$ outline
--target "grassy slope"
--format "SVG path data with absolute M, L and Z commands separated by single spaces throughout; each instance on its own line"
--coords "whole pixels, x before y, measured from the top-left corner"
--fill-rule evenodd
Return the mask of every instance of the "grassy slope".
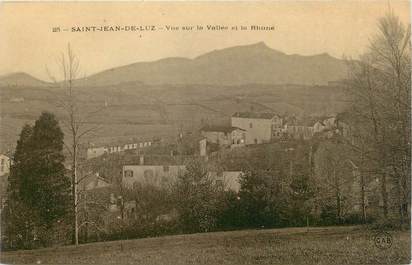
M 7 264 L 11 263 L 88 264 L 218 264 L 375 264 L 405 264 L 410 262 L 410 243 L 409 232 L 393 232 L 393 246 L 387 250 L 380 250 L 373 245 L 373 232 L 354 227 L 332 227 L 330 228 L 311 228 L 307 233 L 305 228 L 294 228 L 263 230 L 254 230 L 171 236 L 156 238 L 96 243 L 83 245 L 77 248 L 72 246 L 32 251 L 23 251 L 2 253 L 1 262 Z
M 201 119 L 220 124 L 228 123 L 232 114 L 237 111 L 274 111 L 282 114 L 286 112 L 298 114 L 325 114 L 325 112 L 338 112 L 344 109 L 342 89 L 331 87 L 271 86 L 259 85 L 250 85 L 231 87 L 209 86 L 171 86 L 149 87 L 128 84 L 116 87 L 90 88 L 80 88 L 76 92 L 80 101 L 80 108 L 83 115 L 97 110 L 108 104 L 107 108 L 85 121 L 100 125 L 100 129 L 86 139 L 97 144 L 115 139 L 127 139 L 131 137 L 141 137 L 146 138 L 170 136 L 176 137 L 178 128 L 182 126 L 186 130 L 193 130 L 199 126 Z M 64 114 L 56 105 L 56 97 L 61 96 L 62 91 L 42 88 L 24 87 L 0 87 L 0 151 L 5 151 L 13 148 L 24 123 L 32 123 L 45 110 L 55 112 L 58 118 L 63 120 Z M 12 98 L 24 98 L 24 102 L 12 102 Z

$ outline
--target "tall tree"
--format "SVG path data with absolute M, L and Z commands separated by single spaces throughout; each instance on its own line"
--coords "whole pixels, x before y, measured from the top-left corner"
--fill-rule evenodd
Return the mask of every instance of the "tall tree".
M 63 89 L 64 93 L 63 97 L 60 97 L 55 94 L 58 107 L 62 109 L 64 114 L 64 118 L 62 122 L 67 130 L 69 136 L 65 145 L 71 160 L 71 184 L 72 198 L 73 228 L 74 244 L 78 246 L 79 238 L 79 195 L 78 186 L 82 180 L 88 176 L 79 176 L 79 164 L 80 147 L 83 139 L 91 133 L 96 131 L 101 126 L 97 125 L 88 126 L 88 121 L 105 108 L 105 106 L 94 109 L 90 111 L 89 107 L 87 111 L 81 107 L 88 104 L 81 104 L 79 96 L 76 92 L 76 85 L 80 76 L 80 63 L 69 42 L 67 46 L 67 53 L 62 53 L 57 66 L 60 71 L 60 75 L 56 76 L 52 75 L 50 71 L 47 70 L 50 78 L 56 86 Z
M 317 188 L 317 200 L 321 209 L 326 209 L 333 206 L 335 210 L 335 219 L 336 223 L 341 223 L 343 220 L 345 208 L 349 207 L 347 202 L 352 195 L 355 195 L 347 189 L 356 181 L 353 176 L 352 172 L 353 170 L 351 165 L 347 164 L 348 157 L 350 157 L 350 153 L 345 148 L 345 146 L 338 143 L 334 139 L 326 141 L 319 145 L 314 157 L 315 163 L 314 178 Z
M 31 162 L 29 163 L 31 171 L 31 179 L 22 185 L 22 189 L 21 193 L 25 196 L 28 205 L 38 210 L 41 220 L 46 226 L 50 226 L 56 221 L 65 216 L 67 212 L 70 199 L 70 181 L 66 174 L 66 170 L 64 166 L 63 143 L 64 136 L 58 122 L 52 113 L 43 112 L 40 117 L 35 123 L 30 141 L 30 149 Z
M 10 248 L 30 248 L 33 240 L 33 234 L 36 217 L 36 213 L 28 207 L 23 198 L 22 187 L 23 183 L 27 182 L 27 174 L 31 172 L 27 164 L 30 160 L 29 154 L 30 150 L 29 144 L 32 133 L 32 127 L 29 125 L 25 125 L 22 130 L 19 138 L 13 158 L 13 162 L 10 168 L 10 174 L 8 178 L 7 199 L 6 206 L 2 215 L 2 227 L 6 236 L 7 234 L 7 240 L 3 243 Z
M 242 175 L 240 180 L 241 188 L 239 193 L 240 203 L 243 209 L 242 218 L 244 222 L 244 225 L 251 227 L 259 227 L 264 226 L 269 227 L 286 225 L 288 222 L 287 209 L 288 205 L 287 205 L 290 182 L 290 176 L 279 174 L 279 172 L 272 170 L 248 170 Z
M 356 132 L 361 140 L 363 147 L 359 148 L 354 144 L 354 149 L 366 151 L 362 156 L 367 160 L 368 164 L 374 164 L 373 169 L 379 177 L 382 202 L 383 216 L 388 219 L 392 208 L 396 208 L 401 222 L 405 217 L 405 213 L 409 218 L 409 212 L 405 209 L 409 209 L 411 159 L 410 144 L 410 117 L 411 104 L 410 100 L 411 80 L 411 64 L 410 57 L 411 53 L 410 28 L 402 24 L 393 12 L 389 12 L 386 16 L 380 19 L 378 23 L 378 32 L 371 42 L 369 48 L 359 61 L 351 62 L 349 89 L 352 100 L 352 113 L 356 118 L 358 128 Z M 391 191 L 395 189 L 395 194 Z
M 41 231 L 47 231 L 55 225 L 63 221 L 67 214 L 67 210 L 70 200 L 70 181 L 66 175 L 66 171 L 64 166 L 63 145 L 63 134 L 56 119 L 53 114 L 47 112 L 43 112 L 32 128 L 28 125 L 24 126 L 20 135 L 14 156 L 14 162 L 11 168 L 9 185 L 8 190 L 8 197 L 6 215 L 10 239 L 18 244 L 18 247 L 30 247 L 36 237 L 46 244 L 51 232 L 41 233 Z
M 201 161 L 194 159 L 187 163 L 185 173 L 179 176 L 174 188 L 176 207 L 183 230 L 190 232 L 201 232 L 209 231 L 215 228 L 217 222 L 218 200 L 222 192 L 222 191 L 215 183 L 213 179 L 208 172 L 205 164 Z
M 11 166 L 10 171 L 8 191 L 8 199 L 19 199 L 20 197 L 21 184 L 25 181 L 24 177 L 26 176 L 26 173 L 29 173 L 28 163 L 30 162 L 30 140 L 32 135 L 33 129 L 30 125 L 26 124 L 21 131 L 19 140 L 17 142 L 16 149 L 13 158 L 13 162 Z

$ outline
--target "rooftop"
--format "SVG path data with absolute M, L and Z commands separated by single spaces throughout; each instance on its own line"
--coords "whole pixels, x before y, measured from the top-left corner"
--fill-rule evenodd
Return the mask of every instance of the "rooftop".
M 200 129 L 201 131 L 216 132 L 224 132 L 226 133 L 231 132 L 236 130 L 240 130 L 245 131 L 242 129 L 237 127 L 229 126 L 205 126 Z
M 236 113 L 231 116 L 234 117 L 245 118 L 262 119 L 271 119 L 276 116 L 278 116 L 278 115 L 274 113 L 262 112 L 236 112 Z

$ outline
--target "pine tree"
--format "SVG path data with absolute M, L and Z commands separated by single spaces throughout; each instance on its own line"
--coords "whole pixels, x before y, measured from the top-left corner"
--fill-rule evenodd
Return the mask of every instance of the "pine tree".
M 56 224 L 62 222 L 67 215 L 70 203 L 70 179 L 66 174 L 66 170 L 64 166 L 63 143 L 63 133 L 60 128 L 58 122 L 52 113 L 44 112 L 35 123 L 34 128 L 26 124 L 23 128 L 18 141 L 14 155 L 14 162 L 11 167 L 9 180 L 7 205 L 3 220 L 5 224 L 9 247 L 16 248 L 31 248 L 36 238 L 40 240 L 43 244 L 47 244 L 52 233 L 50 229 Z
M 2 216 L 2 226 L 4 235 L 6 235 L 6 239 L 4 243 L 5 247 L 12 248 L 30 248 L 33 238 L 33 233 L 36 217 L 36 212 L 29 208 L 24 202 L 21 190 L 22 184 L 25 180 L 24 177 L 29 170 L 27 166 L 28 159 L 29 144 L 32 133 L 32 127 L 29 125 L 25 125 L 22 130 L 16 148 L 13 159 L 13 163 L 10 169 L 10 174 L 8 180 L 7 203 Z
M 29 144 L 33 129 L 31 126 L 26 124 L 23 128 L 21 132 L 19 140 L 17 142 L 16 150 L 14 154 L 13 160 L 13 164 L 11 166 L 10 174 L 9 178 L 8 195 L 9 199 L 13 199 L 15 200 L 20 199 L 20 190 L 21 184 L 24 179 L 25 174 L 28 170 L 27 165 L 29 161 Z
M 64 166 L 63 143 L 64 134 L 60 128 L 58 122 L 52 113 L 43 112 L 40 117 L 35 123 L 32 136 L 30 142 L 30 157 L 31 155 L 30 164 L 31 174 L 28 174 L 28 180 L 22 185 L 24 196 L 28 205 L 38 210 L 41 223 L 47 226 L 51 225 L 65 216 L 69 207 L 70 199 L 70 181 L 66 174 L 66 170 Z

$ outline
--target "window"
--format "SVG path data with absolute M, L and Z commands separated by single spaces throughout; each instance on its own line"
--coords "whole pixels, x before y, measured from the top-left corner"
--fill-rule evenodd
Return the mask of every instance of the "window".
M 253 128 L 253 124 L 251 122 L 249 125 L 250 128 Z
M 224 185 L 223 184 L 223 180 L 216 180 L 215 183 L 218 188 L 223 189 Z
M 125 177 L 133 177 L 133 171 L 131 170 L 125 170 L 124 173 Z
M 152 169 L 148 169 L 144 171 L 144 177 L 147 182 L 152 181 L 153 179 L 154 173 Z

